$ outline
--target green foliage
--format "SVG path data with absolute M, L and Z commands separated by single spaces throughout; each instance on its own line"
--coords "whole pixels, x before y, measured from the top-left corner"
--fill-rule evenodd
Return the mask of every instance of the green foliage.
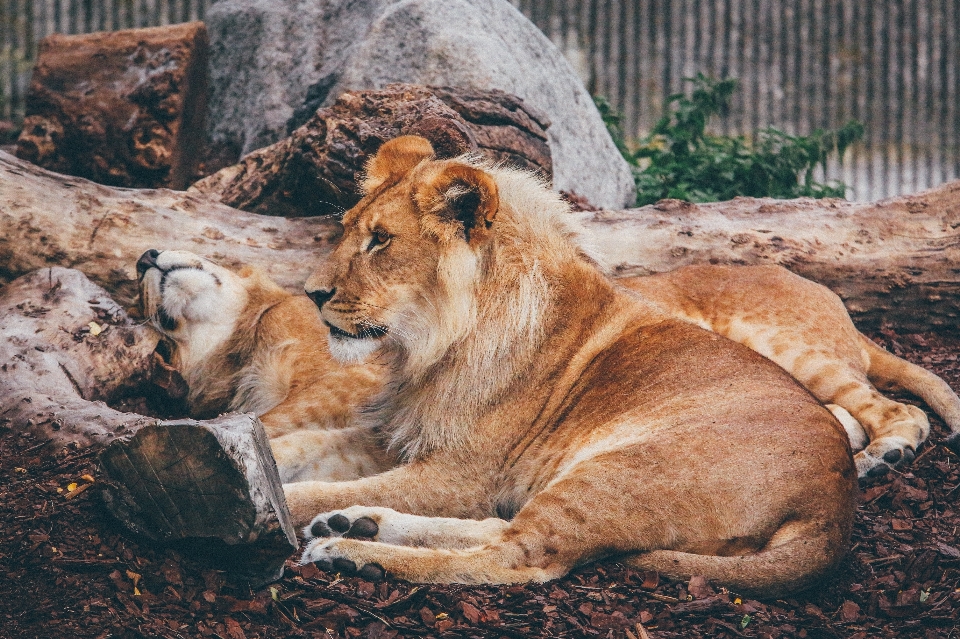
M 737 85 L 736 79 L 716 80 L 700 74 L 687 80 L 694 84 L 692 95 L 676 94 L 668 97 L 668 111 L 656 124 L 650 134 L 631 147 L 626 141 L 622 126 L 622 118 L 602 96 L 594 100 L 618 148 L 632 166 L 637 187 L 637 206 L 644 205 L 665 198 L 673 198 L 696 202 L 727 200 L 737 196 L 788 198 L 807 197 L 844 197 L 847 186 L 841 183 L 818 183 L 813 176 L 817 166 L 825 168 L 828 155 L 836 151 L 841 158 L 848 147 L 863 136 L 864 130 L 862 123 L 851 121 L 834 131 L 817 130 L 808 136 L 793 136 L 774 128 L 765 128 L 755 133 L 750 141 L 744 136 L 720 136 L 707 133 L 706 128 L 712 116 L 725 114 Z

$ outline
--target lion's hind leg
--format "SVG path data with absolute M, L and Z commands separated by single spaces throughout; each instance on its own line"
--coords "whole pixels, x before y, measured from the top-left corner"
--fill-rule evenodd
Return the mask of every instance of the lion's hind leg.
M 910 463 L 914 459 L 916 450 L 927 438 L 930 428 L 926 414 L 919 408 L 892 400 L 882 395 L 867 382 L 856 380 L 840 386 L 831 401 L 846 409 L 862 427 L 869 439 L 869 444 L 853 456 L 859 477 L 871 477 L 885 474 L 890 468 Z
M 866 434 L 869 443 L 864 445 L 858 429 L 843 415 L 832 409 L 850 437 L 851 446 L 856 452 L 854 458 L 858 474 L 861 478 L 883 475 L 892 468 L 911 462 L 919 445 L 926 440 L 930 429 L 927 417 L 919 408 L 891 400 L 880 393 L 863 374 L 847 363 L 823 354 L 806 362 L 796 362 L 794 376 L 824 403 L 837 405 L 848 412 Z
M 321 481 L 345 481 L 378 474 L 392 467 L 396 461 L 382 447 L 368 429 L 355 427 L 336 430 L 301 430 L 270 439 L 270 444 L 277 465 L 281 480 L 285 484 L 312 480 Z

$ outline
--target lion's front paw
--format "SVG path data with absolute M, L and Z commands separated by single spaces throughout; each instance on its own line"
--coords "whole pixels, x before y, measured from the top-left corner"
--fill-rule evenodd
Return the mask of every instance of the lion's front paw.
M 390 508 L 354 506 L 349 508 L 318 514 L 303 531 L 305 539 L 340 537 L 392 543 L 402 542 L 402 535 L 391 524 L 392 520 L 397 518 L 401 515 Z
M 358 569 L 357 562 L 352 559 L 340 539 L 328 539 L 318 538 L 311 542 L 305 549 L 300 561 L 301 565 L 313 563 L 320 569 L 326 572 L 333 572 L 357 576 L 372 581 L 382 581 L 385 577 L 385 570 L 377 563 L 365 563 Z

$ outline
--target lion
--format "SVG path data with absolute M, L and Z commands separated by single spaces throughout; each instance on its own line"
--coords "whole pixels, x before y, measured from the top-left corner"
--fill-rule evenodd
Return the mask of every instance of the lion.
M 928 437 L 930 426 L 922 409 L 888 399 L 878 392 L 873 383 L 886 390 L 907 391 L 923 399 L 952 429 L 948 444 L 960 454 L 960 399 L 947 383 L 935 374 L 887 352 L 856 329 L 839 297 L 827 288 L 799 276 L 780 266 L 741 266 L 695 265 L 656 275 L 620 279 L 617 283 L 659 304 L 674 316 L 682 318 L 743 344 L 779 364 L 832 410 L 849 433 L 859 477 L 883 476 L 890 468 L 911 462 L 919 445 Z
M 283 479 L 353 479 L 387 469 L 384 447 L 370 432 L 355 443 L 352 430 L 333 438 L 326 434 L 279 438 L 301 429 L 339 429 L 351 425 L 354 411 L 368 400 L 379 385 L 379 368 L 375 363 L 342 367 L 328 355 L 326 327 L 319 319 L 316 307 L 305 296 L 291 297 L 258 271 L 247 266 L 236 274 L 190 252 L 149 250 L 140 258 L 141 307 L 152 299 L 150 321 L 172 347 L 173 358 L 190 381 L 192 414 L 198 418 L 227 410 L 251 411 L 262 415 L 278 455 Z M 656 275 L 618 279 L 616 283 L 660 305 L 672 315 L 694 323 L 747 346 L 782 366 L 830 409 L 848 432 L 859 477 L 873 477 L 911 462 L 917 448 L 929 434 L 929 421 L 920 409 L 888 399 L 877 391 L 871 380 L 886 390 L 906 390 L 924 399 L 955 432 L 947 442 L 954 449 L 960 441 L 960 399 L 941 378 L 880 348 L 856 329 L 839 298 L 828 289 L 777 266 L 734 266 L 698 265 Z M 232 317 L 235 308 L 243 308 L 242 315 L 263 324 L 262 330 L 251 330 L 250 321 L 228 321 L 230 339 L 216 338 L 223 346 L 201 366 L 189 366 L 196 342 L 208 342 L 224 317 Z M 165 305 L 155 276 L 167 271 L 174 285 L 164 288 L 169 298 Z M 186 307 L 205 305 L 227 312 L 184 314 Z M 208 285 L 182 286 L 182 278 L 197 278 Z M 295 366 L 287 365 L 295 344 L 301 351 Z M 259 311 L 280 300 L 284 305 L 265 314 Z M 215 277 L 229 285 L 217 287 Z M 158 274 L 143 277 L 154 268 Z
M 236 273 L 190 252 L 147 250 L 137 262 L 141 312 L 162 336 L 171 365 L 184 377 L 188 390 L 186 403 L 192 417 L 207 418 L 226 411 L 251 412 L 259 416 L 270 442 L 282 481 L 309 479 L 347 480 L 378 473 L 397 463 L 367 428 L 357 427 L 352 412 L 367 401 L 381 385 L 381 370 L 375 365 L 341 365 L 333 359 L 327 347 L 326 328 L 315 306 L 307 297 L 289 294 L 257 270 L 246 267 Z
M 777 597 L 809 586 L 832 569 L 845 553 L 853 518 L 858 482 L 846 433 L 827 409 L 780 367 L 746 347 L 673 316 L 654 303 L 614 285 L 578 244 L 564 202 L 531 175 L 468 157 L 437 161 L 428 140 L 406 136 L 385 143 L 369 164 L 362 201 L 344 215 L 342 241 L 306 282 L 306 290 L 327 325 L 330 354 L 343 363 L 377 362 L 384 369 L 383 386 L 360 416 L 400 455 L 400 464 L 380 474 L 342 482 L 300 481 L 283 486 L 292 517 L 309 539 L 301 561 L 374 576 L 385 572 L 413 582 L 510 583 L 552 580 L 583 564 L 606 557 L 682 579 L 697 575 L 746 593 Z

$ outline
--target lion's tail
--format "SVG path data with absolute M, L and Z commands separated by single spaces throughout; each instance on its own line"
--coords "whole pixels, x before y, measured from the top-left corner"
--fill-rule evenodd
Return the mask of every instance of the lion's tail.
M 920 398 L 943 419 L 952 432 L 945 443 L 960 455 L 960 398 L 943 379 L 928 370 L 895 356 L 861 335 L 861 342 L 869 357 L 868 377 L 878 388 L 888 390 L 905 390 Z
M 738 593 L 768 598 L 782 597 L 809 588 L 831 570 L 843 555 L 845 536 L 839 531 L 833 531 L 839 534 L 825 536 L 823 529 L 808 525 L 800 529 L 794 528 L 789 540 L 777 545 L 771 544 L 755 554 L 736 556 L 721 556 L 701 555 L 669 550 L 659 550 L 630 556 L 622 559 L 624 563 L 643 570 L 653 570 L 672 578 L 687 580 L 694 575 L 703 576 L 714 585 L 727 587 Z

